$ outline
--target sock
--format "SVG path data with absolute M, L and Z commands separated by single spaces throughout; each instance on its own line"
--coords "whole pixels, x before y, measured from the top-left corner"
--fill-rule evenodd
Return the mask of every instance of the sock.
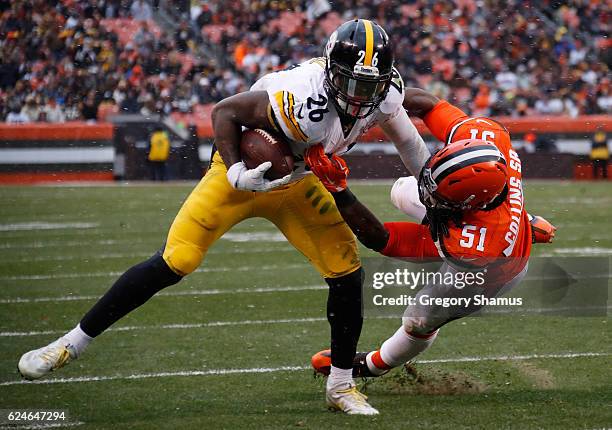
M 80 325 L 84 332 L 91 337 L 96 337 L 118 320 L 144 303 L 162 289 L 178 282 L 183 278 L 172 271 L 163 259 L 160 253 L 156 253 L 152 258 L 133 267 L 126 271 L 86 314 L 81 321 Z
M 353 383 L 352 372 L 352 368 L 346 369 L 338 368 L 332 365 L 331 367 L 329 376 L 327 382 L 327 388 L 330 389 L 339 385 L 347 384 L 352 385 Z
M 382 374 L 388 369 L 402 365 L 411 360 L 424 351 L 432 344 L 437 336 L 438 330 L 430 334 L 423 336 L 412 334 L 408 334 L 402 325 L 395 334 L 385 341 L 379 350 L 369 353 L 366 359 L 367 364 L 370 371 L 375 374 Z
M 82 354 L 89 344 L 94 338 L 88 336 L 81 328 L 79 323 L 75 328 L 63 336 L 74 349 L 78 358 Z
M 362 312 L 362 290 L 363 272 L 361 268 L 349 274 L 338 278 L 326 278 L 329 288 L 327 307 L 327 317 L 331 330 L 331 365 L 341 369 L 352 369 L 357 345 L 361 331 L 363 321 Z

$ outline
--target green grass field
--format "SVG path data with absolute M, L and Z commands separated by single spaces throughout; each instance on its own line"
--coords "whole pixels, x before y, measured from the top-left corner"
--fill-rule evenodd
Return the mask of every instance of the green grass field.
M 82 358 L 47 379 L 53 384 L 21 383 L 15 368 L 21 353 L 42 346 L 74 326 L 81 316 L 124 270 L 152 254 L 162 244 L 170 222 L 193 184 L 164 186 L 144 185 L 96 187 L 0 187 L 0 409 L 66 409 L 77 428 L 149 429 L 326 428 L 428 429 L 435 428 L 595 429 L 612 427 L 611 327 L 607 317 L 578 318 L 512 315 L 465 319 L 447 325 L 416 367 L 419 377 L 400 370 L 367 384 L 367 394 L 382 414 L 374 418 L 353 417 L 327 412 L 324 402 L 324 383 L 307 368 L 311 355 L 328 344 L 328 326 L 325 317 L 326 292 L 318 275 L 266 220 L 253 219 L 241 224 L 214 246 L 200 270 L 138 309 L 96 340 Z M 527 209 L 553 221 L 559 228 L 555 244 L 540 247 L 534 252 L 552 255 L 612 255 L 612 186 L 600 183 L 528 182 L 526 186 Z M 388 202 L 389 184 L 354 184 L 353 190 L 383 221 L 403 218 Z M 399 319 L 366 319 L 359 349 L 374 349 L 399 326 Z

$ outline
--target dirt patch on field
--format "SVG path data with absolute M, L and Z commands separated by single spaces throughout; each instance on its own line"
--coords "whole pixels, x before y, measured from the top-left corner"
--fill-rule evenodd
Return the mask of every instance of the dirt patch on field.
M 526 361 L 510 361 L 511 365 L 518 370 L 520 374 L 528 380 L 536 387 L 542 389 L 552 389 L 556 386 L 554 378 L 550 372 L 546 369 L 538 367 L 534 364 Z
M 428 369 L 426 370 L 418 369 L 412 364 L 406 364 L 401 371 L 393 373 L 376 381 L 376 386 L 397 394 L 417 394 L 440 395 L 477 394 L 486 391 L 487 385 L 462 372 L 448 372 L 437 369 Z

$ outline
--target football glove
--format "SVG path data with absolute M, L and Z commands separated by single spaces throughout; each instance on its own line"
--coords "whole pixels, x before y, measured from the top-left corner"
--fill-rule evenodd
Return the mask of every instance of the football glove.
M 347 178 L 350 171 L 345 162 L 341 157 L 335 154 L 329 156 L 325 153 L 322 145 L 318 144 L 308 148 L 305 152 L 305 162 L 313 173 L 317 176 L 328 191 L 333 192 L 339 192 L 347 188 Z
M 227 170 L 227 178 L 230 184 L 235 188 L 239 190 L 256 191 L 267 191 L 286 184 L 291 180 L 291 174 L 287 175 L 282 178 L 270 181 L 270 180 L 264 178 L 266 171 L 270 169 L 273 164 L 269 161 L 262 163 L 254 169 L 248 169 L 242 161 L 234 164 Z
M 530 222 L 531 226 L 532 236 L 532 243 L 551 243 L 555 236 L 555 232 L 557 228 L 545 219 L 539 216 L 535 216 L 529 215 Z

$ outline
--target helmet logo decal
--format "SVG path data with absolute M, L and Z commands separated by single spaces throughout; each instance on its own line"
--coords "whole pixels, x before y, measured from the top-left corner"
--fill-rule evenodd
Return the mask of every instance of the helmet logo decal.
M 369 66 L 364 66 L 358 64 L 354 66 L 353 72 L 357 75 L 361 75 L 365 77 L 378 77 L 379 75 L 379 71 L 377 67 Z

